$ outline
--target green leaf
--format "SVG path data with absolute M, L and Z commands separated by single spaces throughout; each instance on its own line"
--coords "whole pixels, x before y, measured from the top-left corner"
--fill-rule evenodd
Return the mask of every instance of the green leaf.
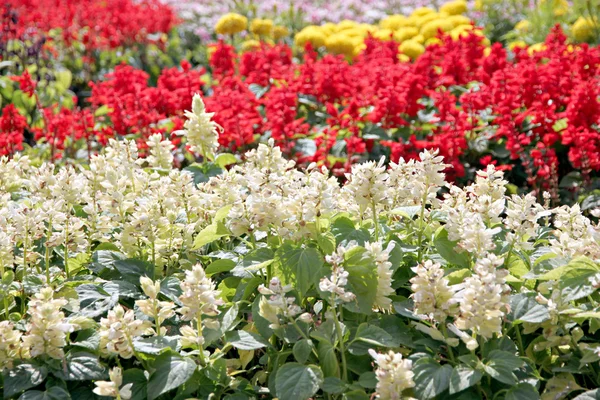
M 561 277 L 559 281 L 562 295 L 563 295 L 563 301 L 568 302 L 580 299 L 588 296 L 595 292 L 596 290 L 590 279 L 600 274 L 600 270 L 596 264 L 587 260 L 584 262 L 570 263 L 566 266 L 570 267 Z
M 464 268 L 470 268 L 470 255 L 466 252 L 458 253 L 455 249 L 458 242 L 453 242 L 448 239 L 448 234 L 446 230 L 441 226 L 436 233 L 434 240 L 434 245 L 437 250 L 442 257 L 450 263 L 457 266 Z
M 70 394 L 64 389 L 58 386 L 54 386 L 44 391 L 28 391 L 22 394 L 19 398 L 19 400 L 70 400 L 71 398 Z
M 117 271 L 121 274 L 123 280 L 130 282 L 134 284 L 139 284 L 140 280 L 140 277 L 145 276 L 151 279 L 154 279 L 154 266 L 147 262 L 141 260 L 133 259 L 126 259 L 124 260 L 120 260 L 114 261 L 113 265 Z
M 290 244 L 285 244 L 276 252 L 276 257 L 279 261 L 284 272 L 284 276 L 290 273 L 295 279 L 296 288 L 299 292 L 301 297 L 314 285 L 318 284 L 319 280 L 323 275 L 323 266 L 324 262 L 320 254 L 315 248 L 307 247 L 294 246 Z
M 515 386 L 509 389 L 505 396 L 505 400 L 539 400 L 540 396 L 538 390 L 530 384 L 526 383 L 520 383 Z
M 304 364 L 308 359 L 310 355 L 314 348 L 313 342 L 309 339 L 302 339 L 295 343 L 293 347 L 293 354 L 295 358 L 299 363 Z
M 349 273 L 348 280 L 348 290 L 356 295 L 358 306 L 357 312 L 368 314 L 372 313 L 372 309 L 376 297 L 378 281 L 378 276 L 375 262 L 366 252 L 364 248 L 360 247 L 356 247 L 346 253 L 345 269 Z M 351 307 L 353 303 L 346 303 L 346 307 Z
M 340 367 L 337 359 L 336 350 L 330 343 L 325 342 L 321 341 L 318 345 L 318 353 L 320 365 L 326 377 L 335 376 L 339 376 Z
M 194 241 L 193 250 L 196 250 L 223 237 L 230 235 L 230 232 L 222 221 L 217 221 L 210 225 L 205 228 L 195 237 Z
M 47 375 L 47 371 L 45 367 L 38 366 L 30 363 L 23 363 L 16 366 L 12 369 L 5 369 L 2 371 L 4 387 L 4 397 L 9 398 L 23 391 L 39 385 L 44 381 Z
M 219 166 L 219 167 L 224 168 L 229 165 L 237 163 L 237 159 L 233 154 L 227 153 L 221 153 L 216 156 L 214 163 Z
M 72 78 L 72 74 L 69 70 L 65 69 L 61 69 L 63 70 L 55 71 L 55 73 L 54 73 L 56 81 L 66 90 L 71 86 Z
M 513 354 L 502 350 L 493 350 L 488 354 L 487 359 L 489 360 L 484 366 L 485 372 L 495 379 L 503 383 L 510 385 L 515 385 L 517 382 L 517 378 L 512 371 L 522 366 L 524 362 L 520 358 Z
M 149 400 L 155 399 L 161 395 L 181 386 L 187 382 L 192 376 L 196 368 L 195 362 L 188 358 L 181 357 L 178 353 L 168 352 L 160 355 L 155 361 L 154 366 L 155 370 L 151 375 L 147 387 L 147 394 Z
M 240 330 L 236 331 L 231 331 L 227 333 L 225 337 L 228 342 L 232 344 L 236 348 L 242 350 L 254 350 L 268 346 L 268 342 L 255 333 Z
M 452 272 L 446 276 L 450 285 L 453 285 L 461 283 L 468 277 L 472 275 L 472 272 L 470 268 L 462 268 L 464 269 L 457 270 Z
M 193 164 L 183 169 L 184 173 L 185 172 L 191 173 L 194 179 L 194 182 L 196 185 L 207 182 L 210 178 L 222 174 L 223 169 L 217 165 L 213 163 L 204 163 L 202 164 Z
M 482 377 L 482 373 L 470 367 L 466 366 L 462 366 L 458 365 L 453 370 L 450 379 L 449 393 L 454 394 L 464 390 L 475 385 L 480 381 Z
M 135 350 L 142 353 L 151 354 L 156 355 L 161 353 L 170 349 L 177 350 L 177 339 L 173 337 L 157 336 L 152 336 L 152 337 L 136 339 L 133 343 Z
M 179 305 L 179 297 L 182 293 L 180 282 L 177 278 L 173 277 L 167 277 L 161 281 L 160 286 L 160 293 L 169 299 Z
M 331 254 L 335 251 L 336 247 L 336 242 L 335 237 L 332 232 L 324 232 L 318 234 L 317 239 L 317 244 L 323 253 L 324 254 Z
M 600 394 L 599 389 L 594 389 L 585 392 L 579 395 L 572 400 L 596 400 L 600 399 Z
M 103 105 L 96 109 L 96 110 L 94 114 L 97 117 L 99 117 L 110 113 L 114 110 L 107 105 Z
M 330 394 L 339 394 L 343 393 L 346 388 L 346 384 L 340 379 L 336 377 L 326 377 L 322 386 L 323 391 Z
M 142 369 L 133 368 L 123 371 L 123 385 L 132 384 L 131 390 L 132 392 L 132 396 L 130 400 L 145 400 L 147 397 L 147 387 L 148 381 L 144 372 Z
M 346 217 L 340 217 L 334 220 L 332 225 L 331 230 L 335 238 L 338 245 L 343 243 L 347 243 L 351 241 L 356 241 L 359 245 L 363 245 L 370 240 L 370 235 L 368 231 L 364 229 L 356 229 L 353 221 Z
M 574 269 L 588 270 L 592 269 L 597 268 L 596 264 L 587 257 L 577 257 L 569 262 L 568 264 L 556 267 L 545 273 L 537 277 L 538 280 L 560 280 L 565 273 Z
M 206 267 L 205 273 L 209 276 L 218 273 L 231 271 L 235 267 L 236 263 L 230 259 L 218 259 L 213 262 Z
M 107 370 L 100 362 L 97 356 L 91 353 L 85 352 L 72 352 L 67 354 L 65 363 L 63 368 L 52 373 L 56 376 L 66 381 L 100 380 L 107 377 Z
M 276 394 L 279 399 L 307 400 L 317 393 L 324 381 L 323 374 L 317 366 L 312 365 L 306 366 L 296 363 L 287 363 L 278 369 L 275 381 Z
M 544 322 L 550 318 L 549 312 L 547 307 L 538 303 L 535 299 L 535 294 L 531 294 L 519 293 L 521 294 L 512 295 L 510 299 L 510 304 L 511 312 L 508 317 L 509 320 L 512 320 L 515 325 L 523 322 L 538 323 Z
M 369 349 L 375 346 L 380 347 L 397 347 L 399 344 L 388 332 L 377 326 L 366 323 L 362 323 L 357 330 L 355 336 L 348 349 L 351 354 L 358 355 L 363 355 L 367 354 Z
M 430 399 L 439 395 L 449 387 L 451 377 L 453 370 L 451 366 L 447 364 L 442 366 L 432 358 L 424 358 L 417 361 L 413 367 L 415 387 L 415 391 L 419 399 Z
M 568 118 L 563 118 L 558 120 L 553 124 L 553 126 L 552 127 L 555 133 L 556 131 L 557 133 L 567 128 L 568 124 Z
M 372 371 L 368 371 L 363 373 L 359 376 L 358 383 L 363 387 L 369 389 L 373 389 L 376 387 L 377 383 L 377 379 L 375 373 Z
M 80 309 L 79 314 L 87 317 L 94 318 L 103 315 L 115 306 L 118 302 L 119 298 L 117 294 L 115 293 L 110 294 L 103 289 L 93 284 L 84 284 L 76 287 L 75 289 L 78 295 L 80 304 Z

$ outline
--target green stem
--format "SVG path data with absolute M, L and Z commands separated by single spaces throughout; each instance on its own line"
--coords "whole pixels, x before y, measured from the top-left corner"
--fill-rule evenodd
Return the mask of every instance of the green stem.
M 202 315 L 199 311 L 196 318 L 198 336 L 199 338 L 202 334 Z M 199 359 L 200 365 L 204 366 L 206 365 L 206 361 L 204 357 L 204 352 L 203 346 L 199 346 L 198 361 Z
M 452 363 L 453 364 L 455 364 L 455 359 L 452 348 L 448 343 L 446 343 L 448 351 L 448 355 L 450 360 Z M 444 336 L 444 337 L 448 338 L 448 335 L 446 326 L 443 324 L 441 324 L 442 332 Z
M 69 238 L 68 240 L 69 235 L 68 226 L 69 226 L 68 221 L 68 217 L 67 220 L 65 224 L 65 229 L 64 258 L 64 264 L 66 276 L 67 279 L 70 279 L 70 275 L 68 265 L 68 259 L 69 255 L 68 244 Z
M 423 226 L 425 207 L 426 209 L 427 193 L 428 181 L 426 181 L 426 188 L 425 192 L 421 201 L 422 202 L 421 207 L 419 219 L 418 246 L 418 263 L 422 262 L 423 251 L 422 247 L 423 233 L 424 229 Z
M 526 356 L 525 355 L 525 352 L 521 335 L 519 326 L 517 325 L 515 328 L 517 340 L 518 347 L 522 357 Z
M 293 318 L 290 318 L 292 325 L 299 333 L 303 338 L 310 341 L 311 339 L 306 335 L 304 331 L 302 331 Z M 316 348 L 312 347 L 312 352 L 318 360 L 318 354 L 315 349 Z
M 375 238 L 377 242 L 379 239 L 379 225 L 377 217 L 376 206 L 376 205 L 373 199 L 371 202 L 371 206 L 372 210 L 374 224 L 375 230 Z
M 342 365 L 342 371 L 343 375 L 342 375 L 344 382 L 348 382 L 347 371 L 347 363 L 345 353 L 345 349 L 342 329 L 337 314 L 338 312 L 337 307 L 333 306 L 334 310 L 333 314 L 335 326 L 336 334 L 338 338 L 339 342 L 339 350 L 341 355 Z M 335 305 L 335 299 L 332 295 L 332 305 Z

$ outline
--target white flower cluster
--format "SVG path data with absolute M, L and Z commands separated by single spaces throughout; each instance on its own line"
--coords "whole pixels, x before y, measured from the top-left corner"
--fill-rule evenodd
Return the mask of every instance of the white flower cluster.
M 302 308 L 295 304 L 295 297 L 285 297 L 286 293 L 292 290 L 292 285 L 282 285 L 280 278 L 275 277 L 270 280 L 268 288 L 261 284 L 257 289 L 264 297 L 260 298 L 259 307 L 259 315 L 269 321 L 271 329 L 276 329 L 282 326 L 291 319 L 295 317 L 302 312 Z M 309 321 L 303 313 L 303 320 Z
M 439 263 L 435 263 L 429 260 L 411 269 L 417 274 L 410 280 L 413 293 L 411 296 L 414 302 L 415 313 L 440 323 L 444 322 L 447 316 L 455 315 L 457 311 L 457 300 L 454 298 L 457 288 L 449 285 L 448 279 L 444 277 L 444 271 Z
M 392 241 L 384 251 L 383 247 L 383 243 L 379 240 L 378 242 L 366 243 L 365 246 L 367 253 L 375 262 L 378 278 L 376 295 L 375 296 L 374 309 L 383 312 L 391 312 L 392 300 L 388 297 L 396 292 L 392 287 L 392 277 L 393 273 L 392 268 L 392 264 L 389 260 L 390 254 L 396 244 Z
M 415 383 L 413 379 L 414 375 L 412 371 L 412 361 L 403 358 L 401 354 L 391 351 L 383 354 L 375 352 L 373 349 L 369 349 L 369 353 L 374 359 L 377 366 L 375 373 L 377 380 L 376 390 L 377 394 L 377 398 L 384 400 L 398 400 L 402 399 L 402 392 L 407 389 L 414 387 Z
M 216 122 L 212 121 L 214 114 L 206 112 L 205 105 L 200 94 L 194 94 L 192 102 L 192 111 L 185 111 L 185 115 L 187 119 L 184 125 L 184 130 L 175 132 L 175 134 L 183 134 L 186 138 L 191 151 L 202 155 L 210 159 L 214 159 L 217 150 L 219 145 L 218 140 L 219 130 L 223 130 Z
M 129 400 L 132 396 L 132 392 L 131 390 L 133 383 L 122 385 L 123 380 L 121 368 L 115 367 L 109 371 L 109 375 L 110 381 L 95 381 L 96 388 L 92 391 L 99 396 L 103 396 L 116 398 L 119 400 Z
M 135 315 L 133 310 L 126 310 L 120 305 L 116 305 L 113 310 L 109 311 L 106 318 L 101 318 L 99 331 L 100 341 L 100 352 L 105 355 L 117 355 L 123 358 L 128 359 L 134 355 L 134 347 L 133 340 L 139 336 L 153 334 L 150 321 L 136 319 Z
M 160 291 L 160 282 L 154 282 L 150 279 L 146 277 L 140 277 L 140 283 L 143 291 L 146 296 L 148 296 L 148 299 L 136 300 L 135 304 L 144 315 L 154 319 L 155 327 L 155 333 L 158 335 L 165 335 L 166 329 L 161 327 L 162 323 L 167 319 L 173 317 L 175 313 L 174 309 L 176 305 L 172 302 L 158 300 L 158 295 Z

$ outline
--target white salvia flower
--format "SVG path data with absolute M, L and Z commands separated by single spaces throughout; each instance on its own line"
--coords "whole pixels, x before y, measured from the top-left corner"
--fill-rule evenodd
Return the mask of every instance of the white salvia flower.
M 356 203 L 361 214 L 366 210 L 375 207 L 381 208 L 389 203 L 390 197 L 390 191 L 387 182 L 389 176 L 384 165 L 385 157 L 382 157 L 378 163 L 371 161 L 354 165 L 350 174 L 345 174 L 348 181 L 342 190 L 346 194 L 348 201 Z
M 466 190 L 469 194 L 470 204 L 470 210 L 480 215 L 485 224 L 488 228 L 501 221 L 499 215 L 503 212 L 505 201 L 504 194 L 506 190 L 505 186 L 508 182 L 503 179 L 503 172 L 496 170 L 494 166 L 490 164 L 485 171 L 477 171 L 476 179 L 475 183 L 467 187 Z
M 370 348 L 369 353 L 374 359 L 377 366 L 375 373 L 377 380 L 376 390 L 377 392 L 377 398 L 384 400 L 398 400 L 402 399 L 402 392 L 407 389 L 414 387 L 415 385 L 413 378 L 414 374 L 412 371 L 412 360 L 404 359 L 400 353 L 396 353 L 390 350 L 388 353 L 381 354 Z
M 27 313 L 31 316 L 27 326 L 27 331 L 23 338 L 23 344 L 26 354 L 30 357 L 35 357 L 45 354 L 52 358 L 59 359 L 64 359 L 64 353 L 63 349 L 67 344 L 66 337 L 68 333 L 74 330 L 72 325 L 68 323 L 63 312 L 59 310 L 69 302 L 63 299 L 54 299 L 53 289 L 49 287 L 44 287 L 39 293 L 35 294 L 33 298 L 29 303 Z
M 172 168 L 173 160 L 173 156 L 172 151 L 175 147 L 170 140 L 163 140 L 161 133 L 155 133 L 149 137 L 147 144 L 150 150 L 150 154 L 146 160 L 153 168 L 167 169 L 167 170 Z
M 219 131 L 223 129 L 215 122 L 211 120 L 215 113 L 207 113 L 202 98 L 199 94 L 194 94 L 192 102 L 192 111 L 185 111 L 185 115 L 187 120 L 184 124 L 184 130 L 175 132 L 177 134 L 183 134 L 186 138 L 192 152 L 200 154 L 209 159 L 214 159 L 217 150 L 219 145 L 218 140 Z
M 258 288 L 259 293 L 264 294 L 259 303 L 259 315 L 271 322 L 270 327 L 276 329 L 282 326 L 280 323 L 280 316 L 287 320 L 293 318 L 302 312 L 301 308 L 295 304 L 295 297 L 285 297 L 286 293 L 292 290 L 292 285 L 287 285 L 283 286 L 279 278 L 275 277 L 270 280 L 268 288 L 261 284 Z
M 133 339 L 146 334 L 153 334 L 150 321 L 145 321 L 136 319 L 133 310 L 129 310 L 125 311 L 121 305 L 117 305 L 112 310 L 108 312 L 107 318 L 101 318 L 99 334 L 100 338 L 100 352 L 105 355 L 117 355 L 123 358 L 128 359 L 134 355 Z
M 390 242 L 387 248 L 384 251 L 382 242 L 378 241 L 379 242 L 366 243 L 365 246 L 367 253 L 375 262 L 377 269 L 378 279 L 377 290 L 375 298 L 374 309 L 378 311 L 389 312 L 391 309 L 392 302 L 389 296 L 395 293 L 394 289 L 392 287 L 392 278 L 393 272 L 391 268 L 392 264 L 389 260 L 389 256 L 395 245 L 395 242 Z
M 180 338 L 182 348 L 188 348 L 201 349 L 205 341 L 204 337 L 196 330 L 190 326 L 186 325 L 181 327 L 180 326 L 180 331 L 181 336 Z
M 175 315 L 175 310 L 174 312 L 175 304 L 172 302 L 158 300 L 158 294 L 160 291 L 160 282 L 154 282 L 150 279 L 146 277 L 141 277 L 140 281 L 142 289 L 148 298 L 144 300 L 136 300 L 135 303 L 143 314 L 154 319 L 157 335 L 164 334 L 166 330 L 165 328 L 161 328 L 161 324 L 167 319 Z
M 7 232 L 0 230 L 0 271 L 3 271 L 5 267 L 10 267 L 11 269 L 14 264 L 15 260 L 13 251 L 14 249 L 14 245 L 12 240 L 12 236 Z M 0 215 L 0 226 L 7 227 L 3 223 L 2 218 Z
M 596 237 L 598 233 L 588 218 L 582 215 L 579 203 L 571 207 L 565 205 L 553 210 L 554 215 L 554 220 L 553 224 L 556 229 L 554 233 L 555 238 L 550 239 L 552 250 L 555 254 L 568 258 L 583 255 L 596 258 L 600 255 L 600 244 Z
M 447 324 L 448 329 L 461 339 L 465 344 L 467 348 L 467 349 L 472 351 L 478 348 L 478 343 L 476 339 L 464 332 L 460 330 L 453 324 Z
M 423 263 L 418 265 L 411 270 L 417 275 L 410 280 L 413 293 L 410 297 L 414 300 L 415 312 L 418 315 L 422 315 L 441 323 L 445 320 L 448 315 L 453 315 L 457 312 L 456 299 L 453 298 L 457 289 L 449 285 L 448 279 L 444 277 L 444 271 L 440 264 L 428 260 Z
M 341 267 L 336 267 L 332 272 L 332 274 L 330 278 L 325 277 L 320 280 L 319 286 L 320 290 L 324 292 L 329 292 L 333 294 L 335 298 L 339 298 L 343 302 L 348 302 L 353 301 L 356 297 L 354 294 L 345 290 L 345 287 L 348 282 L 349 273 Z
M 464 288 L 456 295 L 460 305 L 460 314 L 455 321 L 456 327 L 461 330 L 469 330 L 486 338 L 490 338 L 495 334 L 502 334 L 502 320 L 508 311 L 508 296 L 510 289 L 505 283 L 505 277 L 509 274 L 505 269 L 496 269 L 503 264 L 504 260 L 490 253 L 485 258 L 479 259 L 473 269 L 475 274 L 464 281 Z
M 550 211 L 544 209 L 542 205 L 538 203 L 535 197 L 531 193 L 523 197 L 514 195 L 507 201 L 506 216 L 504 219 L 504 224 L 508 229 L 512 231 L 507 234 L 507 240 L 511 243 L 518 249 L 529 250 L 533 250 L 533 244 L 528 241 L 532 238 L 535 238 L 536 232 L 539 226 L 537 221 L 541 218 L 551 215 Z
M 0 372 L 6 368 L 12 368 L 13 361 L 20 356 L 21 338 L 22 335 L 20 331 L 14 329 L 13 323 L 6 321 L 0 321 Z
M 133 383 L 122 386 L 122 373 L 121 368 L 115 367 L 109 371 L 109 375 L 110 381 L 95 381 L 96 388 L 92 391 L 99 396 L 111 397 L 124 400 L 129 400 L 132 396 L 132 392 L 131 390 Z
M 215 289 L 215 283 L 207 277 L 204 270 L 200 264 L 192 266 L 192 270 L 186 271 L 186 278 L 180 285 L 183 292 L 179 299 L 183 305 L 178 311 L 181 314 L 184 321 L 189 321 L 197 318 L 202 315 L 213 316 L 220 314 L 218 307 L 224 304 L 223 300 L 219 298 L 221 292 Z

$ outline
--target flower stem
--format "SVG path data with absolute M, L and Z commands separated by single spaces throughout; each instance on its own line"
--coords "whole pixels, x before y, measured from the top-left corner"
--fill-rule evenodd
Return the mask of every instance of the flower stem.
M 335 305 L 335 300 L 336 299 L 332 298 L 334 311 L 333 315 L 334 319 L 336 334 L 338 338 L 339 342 L 339 350 L 341 355 L 342 365 L 342 376 L 344 381 L 347 382 L 348 378 L 347 375 L 347 363 L 345 353 L 345 349 L 343 335 L 341 325 L 337 315 L 338 311 Z

